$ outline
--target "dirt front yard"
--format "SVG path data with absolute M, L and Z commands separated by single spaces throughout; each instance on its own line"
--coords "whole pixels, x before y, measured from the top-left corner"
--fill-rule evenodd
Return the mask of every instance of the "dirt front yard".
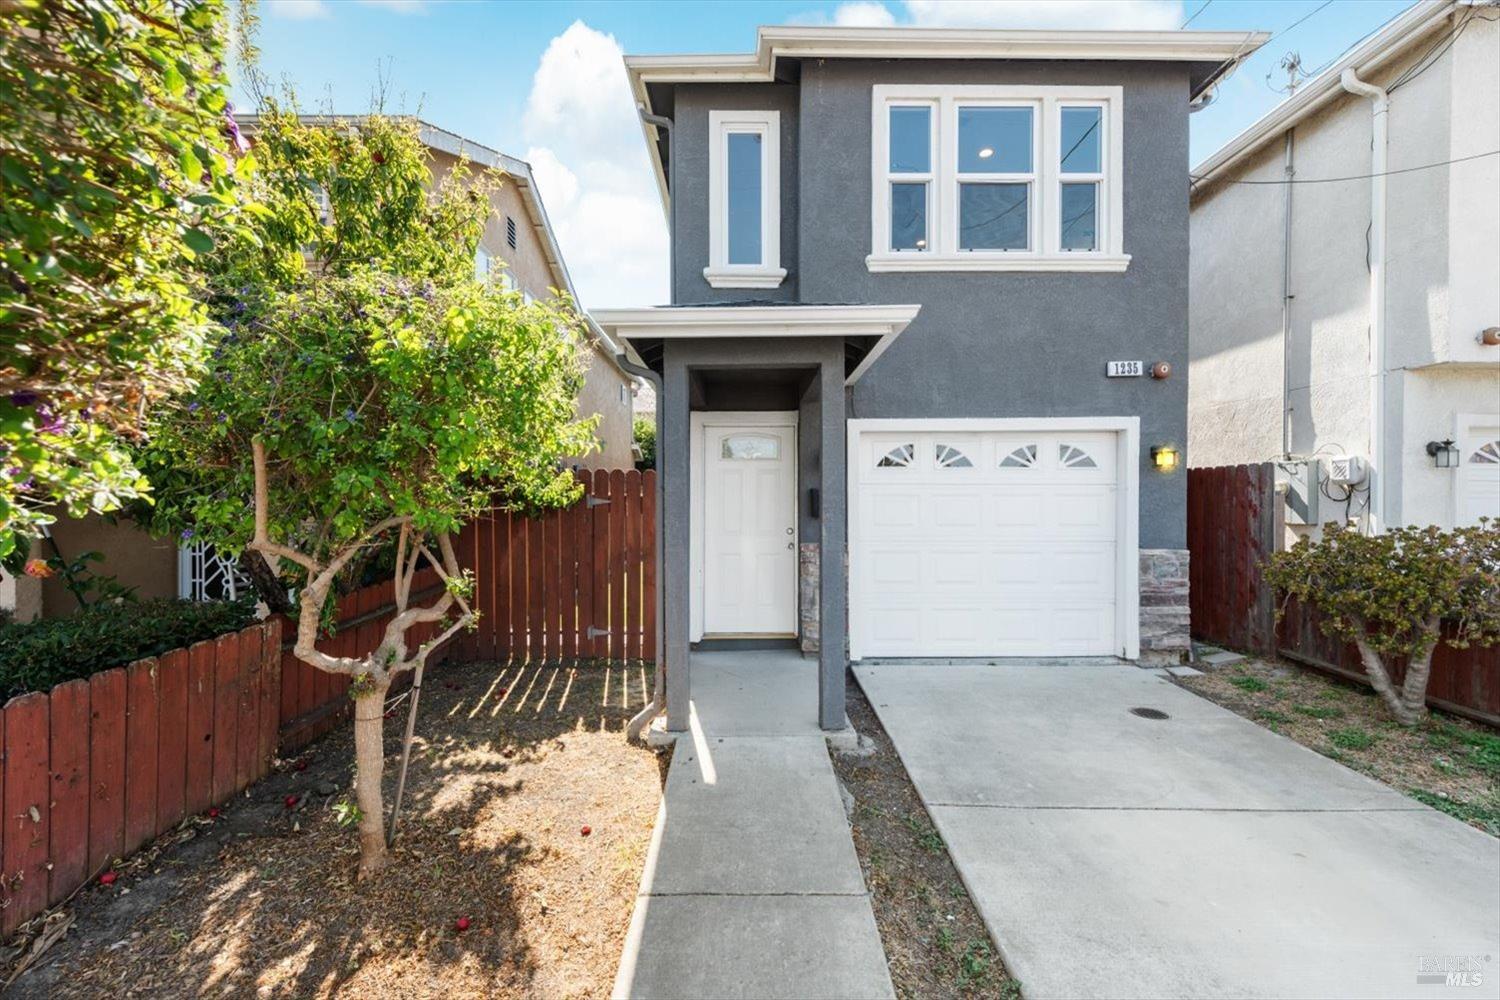
M 1435 712 L 1420 726 L 1406 728 L 1393 721 L 1374 692 L 1291 663 L 1250 660 L 1179 682 L 1187 689 L 1484 831 L 1500 838 L 1500 732 L 1455 716 Z
M 864 873 L 896 993 L 900 998 L 992 998 L 1014 1000 L 1020 996 L 1020 984 L 1008 976 L 980 917 L 888 736 L 859 686 L 851 679 L 847 685 L 847 712 L 854 729 L 873 740 L 873 752 L 861 756 L 833 754 L 834 767 L 840 781 L 853 797 L 852 836 Z
M 374 883 L 355 883 L 355 831 L 339 821 L 349 794 L 353 734 L 346 728 L 325 738 L 212 817 L 201 817 L 120 868 L 116 883 L 86 888 L 70 907 L 77 924 L 11 990 L 16 997 L 181 996 L 534 997 L 605 997 L 611 988 L 655 819 L 663 772 L 657 756 L 624 740 L 622 725 L 645 701 L 646 674 L 639 669 L 507 667 L 471 664 L 435 669 L 426 682 L 394 865 Z M 392 793 L 404 704 L 387 721 L 387 795 Z

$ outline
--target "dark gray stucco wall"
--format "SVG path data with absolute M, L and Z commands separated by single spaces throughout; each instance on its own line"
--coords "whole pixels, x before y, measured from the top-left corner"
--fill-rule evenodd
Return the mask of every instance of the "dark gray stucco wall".
M 750 86 L 680 85 L 674 99 L 674 152 L 677 157 L 674 198 L 676 214 L 672 292 L 674 303 L 733 302 L 749 298 L 772 301 L 797 301 L 798 239 L 798 90 L 793 84 L 767 84 Z M 781 202 L 780 263 L 789 273 L 776 289 L 713 289 L 701 273 L 709 262 L 709 112 L 713 110 L 775 110 L 780 112 L 780 166 Z
M 790 289 L 803 302 L 918 303 L 921 314 L 854 388 L 849 400 L 850 417 L 1010 417 L 1138 415 L 1141 419 L 1140 543 L 1143 548 L 1185 548 L 1185 474 L 1158 474 L 1149 464 L 1152 444 L 1186 445 L 1188 260 L 1188 67 L 1182 64 L 828 60 L 803 63 L 797 113 L 784 111 L 788 85 L 708 85 L 680 88 L 677 100 L 679 162 L 676 302 L 786 298 Z M 1124 274 L 961 273 L 869 274 L 871 86 L 889 82 L 1114 85 L 1124 87 L 1124 245 L 1133 260 Z M 777 293 L 709 289 L 700 273 L 707 260 L 707 120 L 710 108 L 783 107 L 783 262 L 791 273 Z M 1104 378 L 1106 360 L 1170 361 L 1174 371 L 1170 380 Z M 793 186 L 784 177 L 791 159 L 800 167 Z M 790 121 L 797 123 L 793 142 L 785 135 Z

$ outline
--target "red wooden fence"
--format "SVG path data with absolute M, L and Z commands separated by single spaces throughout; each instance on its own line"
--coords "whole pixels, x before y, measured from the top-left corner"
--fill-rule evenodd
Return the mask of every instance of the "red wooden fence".
M 1275 619 L 1275 595 L 1263 579 L 1260 566 L 1277 547 L 1273 464 L 1193 469 L 1188 471 L 1188 543 L 1190 551 L 1190 603 L 1194 638 L 1259 655 L 1278 655 L 1361 683 L 1366 680 L 1356 647 L 1328 637 L 1318 628 L 1316 612 L 1291 601 L 1279 623 Z M 1434 655 L 1427 700 L 1430 705 L 1500 726 L 1500 647 L 1459 649 L 1440 643 Z M 1391 667 L 1396 679 L 1404 675 L 1405 663 L 1398 660 Z
M 113 860 L 136 849 L 213 803 L 226 799 L 267 773 L 278 745 L 281 622 L 272 621 L 192 646 L 12 699 L 0 714 L 5 766 L 0 771 L 0 799 L 4 810 L 0 833 L 0 930 L 9 935 L 20 923 L 60 901 Z
M 290 755 L 340 724 L 349 716 L 348 680 L 305 665 L 291 653 L 292 623 L 276 618 L 258 626 L 14 699 L 0 711 L 0 809 L 0 934 L 8 935 L 23 921 L 56 904 L 108 865 L 215 803 L 224 802 L 267 773 L 276 754 Z M 649 659 L 655 656 L 654 473 L 616 470 L 579 474 L 587 493 L 574 506 L 532 518 L 500 510 L 469 524 L 457 540 L 461 562 L 475 574 L 479 629 L 460 634 L 430 658 L 433 666 L 447 658 L 556 662 Z M 318 647 L 337 655 L 358 656 L 373 649 L 394 612 L 390 582 L 340 597 L 337 630 Z M 426 601 L 440 592 L 440 578 L 428 568 L 413 578 L 413 601 Z M 445 626 L 434 622 L 411 630 L 410 643 L 425 641 Z
M 494 511 L 465 528 L 458 538 L 459 562 L 475 574 L 474 604 L 480 615 L 478 629 L 455 638 L 456 656 L 466 660 L 522 660 L 551 663 L 655 658 L 655 471 L 600 471 L 578 473 L 586 494 L 574 505 L 532 518 L 516 512 Z

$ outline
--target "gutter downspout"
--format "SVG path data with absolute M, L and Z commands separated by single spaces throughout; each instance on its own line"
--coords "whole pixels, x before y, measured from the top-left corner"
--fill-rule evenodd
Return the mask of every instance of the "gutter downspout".
M 653 691 L 650 702 L 626 724 L 626 740 L 637 741 L 645 727 L 666 709 L 665 679 L 666 673 L 665 655 L 664 608 L 666 586 L 664 520 L 664 472 L 665 456 L 662 449 L 664 400 L 662 377 L 649 368 L 633 364 L 622 349 L 617 357 L 621 367 L 651 384 L 656 396 L 655 427 L 656 438 L 655 533 L 655 564 L 657 584 L 655 590 L 655 615 L 656 649 Z M 667 131 L 669 147 L 669 191 L 676 191 L 671 181 L 675 177 L 676 157 L 671 149 L 673 121 L 665 117 L 649 113 L 643 105 L 637 109 L 643 122 Z M 669 232 L 669 289 L 675 282 L 675 243 Z M 672 198 L 670 216 L 675 221 L 676 200 Z
M 1285 134 L 1284 149 L 1284 177 L 1287 182 L 1284 186 L 1283 276 L 1281 330 L 1283 354 L 1282 417 L 1282 458 L 1290 461 L 1292 438 L 1290 340 L 1291 310 L 1292 301 L 1291 282 L 1292 278 L 1291 249 L 1294 186 L 1291 182 L 1295 174 L 1294 163 L 1294 130 L 1289 128 Z
M 1366 534 L 1379 534 L 1384 526 L 1384 431 L 1386 291 L 1385 282 L 1387 222 L 1386 210 L 1389 98 L 1387 90 L 1360 80 L 1354 68 L 1345 68 L 1339 78 L 1342 88 L 1351 94 L 1368 98 L 1372 103 L 1371 202 L 1371 229 L 1369 258 L 1369 332 L 1370 428 L 1369 432 L 1370 466 L 1370 495 L 1366 521 Z

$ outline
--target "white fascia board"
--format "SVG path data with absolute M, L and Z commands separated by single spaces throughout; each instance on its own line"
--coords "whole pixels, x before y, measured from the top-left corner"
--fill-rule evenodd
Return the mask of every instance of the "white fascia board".
M 846 384 L 854 384 L 920 311 L 920 305 L 874 305 L 822 306 L 716 307 L 649 307 L 594 311 L 593 317 L 605 330 L 627 343 L 632 339 L 704 339 L 848 336 L 873 336 L 879 339 L 859 365 L 846 378 Z
M 1213 187 L 1213 182 L 1221 178 L 1259 149 L 1345 93 L 1340 82 L 1343 69 L 1352 68 L 1361 75 L 1374 71 L 1400 55 L 1446 21 L 1459 6 L 1453 0 L 1422 0 L 1390 21 L 1386 26 L 1315 77 L 1303 83 L 1292 97 L 1288 98 L 1208 157 L 1191 171 L 1192 183 L 1189 195 L 1194 198 Z

